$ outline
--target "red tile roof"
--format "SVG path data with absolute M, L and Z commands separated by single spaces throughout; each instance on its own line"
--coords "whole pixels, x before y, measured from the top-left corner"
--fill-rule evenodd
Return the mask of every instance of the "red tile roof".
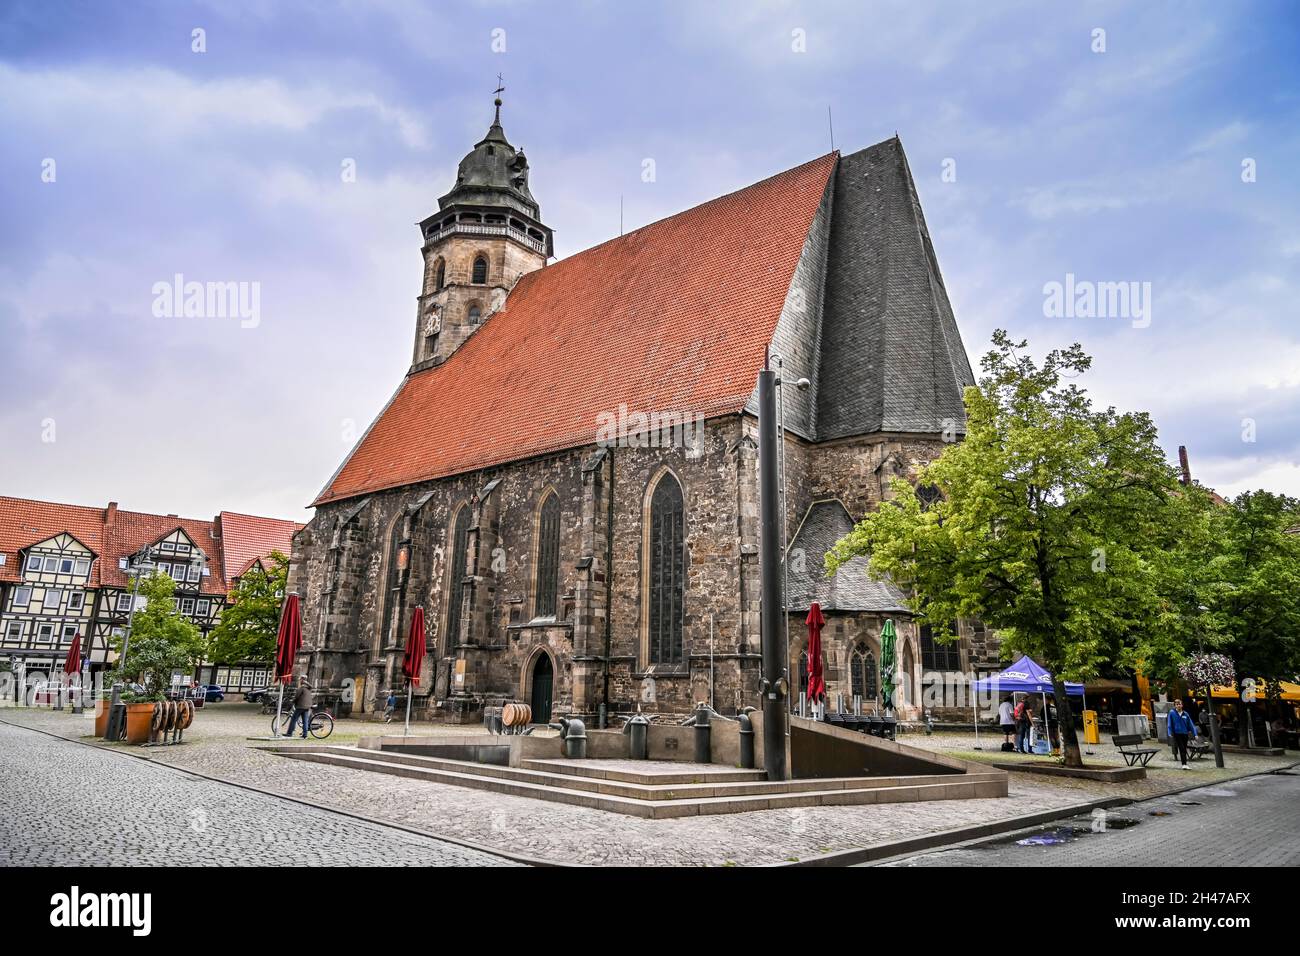
M 0 567 L 0 582 L 21 580 L 20 550 L 67 531 L 96 553 L 89 586 L 126 587 L 128 576 L 119 569 L 119 561 L 180 528 L 208 557 L 210 574 L 201 579 L 200 593 L 225 596 L 233 571 L 277 549 L 289 555 L 293 533 L 303 525 L 290 521 L 223 512 L 213 521 L 118 510 L 115 505 L 105 508 L 61 504 L 0 496 L 0 551 L 7 559 Z
M 70 505 L 0 496 L 0 553 L 6 556 L 5 564 L 0 567 L 0 581 L 16 581 L 21 579 L 22 571 L 18 554 L 19 550 L 48 539 L 66 531 L 102 558 L 104 550 L 103 532 L 105 509 L 101 508 Z M 91 585 L 97 585 L 101 561 L 96 561 L 93 566 Z
M 314 504 L 320 504 L 594 442 L 600 412 L 671 412 L 714 416 L 741 411 L 751 395 L 807 235 L 837 158 L 833 153 L 655 223 L 521 277 L 505 304 L 443 364 L 410 375 Z
M 288 557 L 292 552 L 292 535 L 304 525 L 289 520 L 265 518 L 223 511 L 218 517 L 222 537 L 224 578 L 230 584 L 245 572 L 252 563 L 278 550 Z

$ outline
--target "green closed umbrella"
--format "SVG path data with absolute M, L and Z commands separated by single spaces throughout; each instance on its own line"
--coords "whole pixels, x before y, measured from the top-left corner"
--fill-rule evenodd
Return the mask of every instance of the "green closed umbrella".
M 893 619 L 887 619 L 884 623 L 881 634 L 881 687 L 885 709 L 889 712 L 893 711 L 894 677 L 896 664 L 895 657 L 896 632 Z

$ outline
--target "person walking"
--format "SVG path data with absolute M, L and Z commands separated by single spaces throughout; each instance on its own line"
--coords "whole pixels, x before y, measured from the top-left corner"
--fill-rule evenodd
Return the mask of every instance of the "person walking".
M 1012 739 L 1016 729 L 1011 697 L 1008 695 L 1003 698 L 998 708 L 998 717 L 1000 728 L 1004 735 L 1004 751 L 1012 748 Z
M 300 718 L 302 722 L 302 738 L 306 740 L 311 720 L 311 713 L 314 704 L 312 692 L 305 676 L 300 676 L 296 693 L 293 701 L 294 709 L 288 729 L 285 736 L 291 737 Z
M 1029 740 L 1033 717 L 1032 707 L 1027 699 L 1022 699 L 1014 710 L 1016 734 L 1015 750 L 1023 754 L 1029 754 Z
M 395 690 L 391 690 L 387 698 L 384 716 L 385 723 L 391 723 L 397 709 L 398 699 Z
M 1181 769 L 1190 769 L 1188 762 L 1188 743 L 1189 735 L 1194 738 L 1198 735 L 1197 727 L 1190 715 L 1183 710 L 1183 703 L 1181 698 L 1174 701 L 1174 709 L 1168 712 L 1166 729 L 1168 734 L 1174 742 L 1175 758 L 1180 760 Z

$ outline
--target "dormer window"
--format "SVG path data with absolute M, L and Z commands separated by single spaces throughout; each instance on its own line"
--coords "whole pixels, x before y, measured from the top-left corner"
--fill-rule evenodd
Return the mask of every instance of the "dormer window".
M 477 256 L 474 262 L 472 273 L 472 284 L 486 284 L 487 272 L 488 264 L 486 258 L 482 256 Z

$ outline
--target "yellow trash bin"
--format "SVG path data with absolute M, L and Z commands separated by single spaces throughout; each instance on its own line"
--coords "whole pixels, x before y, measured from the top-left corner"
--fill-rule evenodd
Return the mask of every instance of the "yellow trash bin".
M 1085 742 L 1089 744 L 1099 744 L 1100 740 L 1097 713 L 1095 710 L 1085 710 L 1083 713 L 1083 725 Z

